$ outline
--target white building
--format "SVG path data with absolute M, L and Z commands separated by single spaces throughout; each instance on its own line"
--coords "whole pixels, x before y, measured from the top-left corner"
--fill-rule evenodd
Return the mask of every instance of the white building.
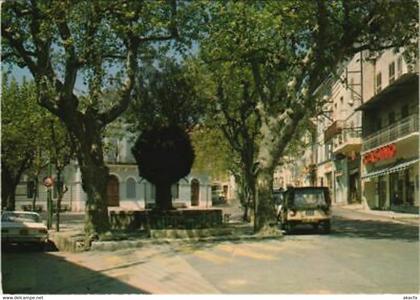
M 120 138 L 114 138 L 106 140 L 107 146 L 107 150 L 104 156 L 110 171 L 110 176 L 107 189 L 109 210 L 134 210 L 143 209 L 147 206 L 152 206 L 155 201 L 155 187 L 145 179 L 139 177 L 138 173 L 138 169 L 131 151 L 132 142 L 129 136 L 125 136 Z M 172 186 L 173 205 L 176 207 L 198 207 L 203 208 L 212 206 L 210 177 L 208 175 L 191 172 L 188 176 Z M 73 211 L 84 211 L 87 196 L 82 188 L 81 181 L 81 173 L 76 162 L 72 162 L 64 171 L 63 176 L 64 182 L 68 189 L 64 196 L 61 206 Z M 34 181 L 25 175 L 22 182 L 18 185 L 16 193 L 16 209 L 27 209 L 32 204 Z M 47 189 L 41 183 L 38 188 L 38 196 L 37 205 L 41 206 L 43 210 L 46 210 Z M 55 190 L 53 193 L 53 203 L 57 198 L 57 194 Z M 40 176 L 40 181 L 47 174 L 45 173 Z

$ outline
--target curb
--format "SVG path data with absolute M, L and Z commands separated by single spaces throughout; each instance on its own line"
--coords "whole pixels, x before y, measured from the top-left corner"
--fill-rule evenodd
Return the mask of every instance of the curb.
M 230 236 L 208 237 L 186 238 L 176 238 L 154 239 L 131 241 L 106 241 L 92 242 L 91 246 L 90 251 L 113 251 L 134 248 L 138 248 L 146 245 L 157 244 L 189 243 L 204 242 L 211 242 L 234 241 L 247 241 L 252 240 L 256 241 L 272 239 L 276 239 L 283 238 L 283 235 L 252 236 L 248 235 L 241 235 L 239 236 Z
M 59 251 L 70 252 L 81 252 L 85 251 L 85 247 L 84 236 L 82 235 L 78 232 L 67 233 L 53 232 L 54 233 L 49 233 L 49 240 L 53 242 L 55 246 Z
M 361 214 L 366 216 L 370 216 L 382 221 L 388 221 L 396 223 L 415 225 L 419 226 L 420 224 L 420 216 L 408 215 L 410 216 L 399 216 L 393 215 L 388 213 L 387 215 L 379 213 L 376 213 L 369 210 L 364 210 L 341 207 L 339 208 L 341 209 L 350 212 L 360 213 Z

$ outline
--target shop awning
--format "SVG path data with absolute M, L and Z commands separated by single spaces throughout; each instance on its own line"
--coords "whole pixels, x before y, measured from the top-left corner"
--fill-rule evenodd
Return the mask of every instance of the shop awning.
M 363 179 L 380 176 L 393 173 L 398 172 L 405 169 L 409 167 L 413 164 L 418 163 L 420 160 L 419 158 L 414 158 L 416 159 L 413 159 L 397 163 L 396 165 L 389 166 L 381 169 L 379 170 L 373 171 L 369 173 L 362 176 L 361 178 Z

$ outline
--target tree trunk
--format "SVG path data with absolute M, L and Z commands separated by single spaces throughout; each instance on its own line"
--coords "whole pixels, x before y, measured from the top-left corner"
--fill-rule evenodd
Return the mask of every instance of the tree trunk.
M 20 162 L 20 166 L 16 170 L 15 174 L 3 161 L 2 164 L 1 176 L 2 184 L 2 205 L 5 209 L 10 211 L 15 210 L 15 197 L 17 185 L 19 184 L 22 175 L 24 171 L 28 169 L 31 161 L 31 156 L 29 153 L 26 158 Z
M 92 162 L 88 163 L 85 162 L 81 167 L 82 179 L 82 186 L 87 195 L 87 199 L 85 209 L 86 213 L 85 218 L 85 236 L 91 240 L 98 238 L 99 234 L 107 232 L 110 229 L 108 217 L 107 198 L 106 191 L 109 172 L 104 163 L 102 166 Z
M 276 221 L 276 217 L 272 195 L 274 170 L 278 163 L 279 159 L 283 154 L 285 148 L 293 137 L 296 131 L 298 125 L 305 115 L 304 110 L 295 108 L 294 112 L 288 112 L 288 118 L 271 120 L 270 123 L 263 122 L 260 130 L 262 138 L 257 159 L 258 167 L 256 177 L 256 205 L 254 230 L 261 233 L 268 232 L 272 232 L 275 227 Z
M 13 184 L 10 191 L 9 196 L 7 201 L 6 210 L 10 211 L 14 211 L 16 209 L 15 204 L 15 197 L 17 184 Z
M 98 120 L 96 112 L 91 109 L 87 109 L 84 115 L 77 113 L 65 115 L 64 122 L 69 132 L 74 147 L 75 147 L 80 170 L 82 177 L 82 187 L 87 196 L 85 207 L 85 227 L 84 227 L 86 242 L 89 243 L 93 240 L 98 239 L 100 234 L 106 233 L 110 229 L 110 225 L 108 217 L 107 194 L 106 192 L 109 174 L 109 170 L 104 161 L 103 152 L 103 143 L 102 139 L 103 131 L 103 126 Z
M 32 207 L 32 211 L 36 211 L 36 202 L 38 194 L 38 186 L 39 182 L 38 181 L 38 176 L 34 176 L 34 188 L 33 192 Z
M 64 185 L 62 181 L 61 180 L 61 175 L 62 171 L 63 170 L 59 169 L 57 171 L 57 183 L 56 181 L 57 186 L 58 198 L 57 196 L 56 215 L 56 231 L 59 232 L 60 230 L 60 222 L 61 204 L 64 194 L 67 192 L 67 188 L 65 189 L 64 190 Z
M 8 168 L 4 165 L 4 161 L 3 164 L 1 172 L 1 191 L 2 205 L 2 209 L 6 209 L 8 205 L 10 194 L 11 194 L 13 189 L 12 187 L 12 183 L 13 181 L 10 173 Z
M 272 168 L 259 169 L 256 181 L 257 188 L 256 199 L 256 204 L 254 224 L 254 228 L 255 232 L 259 232 L 263 233 L 267 232 L 271 232 L 276 223 L 276 219 L 275 214 L 274 207 L 272 203 L 273 173 Z
M 159 183 L 157 184 L 156 185 L 156 200 L 155 198 L 156 205 L 156 209 L 164 211 L 173 209 L 172 205 L 171 184 L 163 183 Z

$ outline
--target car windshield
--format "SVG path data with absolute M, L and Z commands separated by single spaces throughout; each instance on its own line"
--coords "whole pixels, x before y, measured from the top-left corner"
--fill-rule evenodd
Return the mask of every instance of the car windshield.
M 26 213 L 3 213 L 2 215 L 2 219 L 0 220 L 7 222 L 33 222 L 40 223 L 41 221 L 39 215 Z
M 309 206 L 313 206 L 326 205 L 326 202 L 323 190 L 311 189 L 306 189 L 304 190 L 296 190 L 294 196 L 294 205 L 297 207 Z

